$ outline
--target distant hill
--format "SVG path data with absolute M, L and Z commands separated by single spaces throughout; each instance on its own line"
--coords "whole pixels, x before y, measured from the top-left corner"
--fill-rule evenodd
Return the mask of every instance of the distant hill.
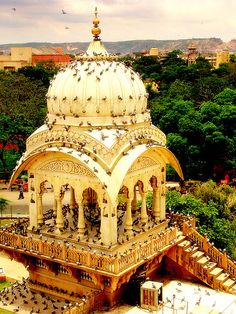
M 167 40 L 132 40 L 128 41 L 108 42 L 104 42 L 107 49 L 110 53 L 115 53 L 126 54 L 135 52 L 139 52 L 143 50 L 149 49 L 152 47 L 156 47 L 160 49 L 171 50 L 179 49 L 185 52 L 189 43 L 195 43 L 199 52 L 213 52 L 218 49 L 222 49 L 227 47 L 232 52 L 236 51 L 236 41 L 234 39 L 227 43 L 225 43 L 219 38 L 193 38 L 191 39 Z M 44 46 L 51 47 L 62 47 L 65 54 L 66 53 L 76 53 L 76 54 L 84 52 L 86 50 L 89 43 L 87 42 L 58 43 L 38 42 L 31 42 L 29 43 L 24 43 L 0 44 L 0 51 L 9 51 L 10 47 L 23 46 L 40 47 Z

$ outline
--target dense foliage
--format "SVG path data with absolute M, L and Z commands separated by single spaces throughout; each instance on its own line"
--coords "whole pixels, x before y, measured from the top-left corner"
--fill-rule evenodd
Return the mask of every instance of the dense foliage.
M 46 112 L 46 102 L 45 97 L 48 86 L 41 81 L 41 79 L 35 79 L 29 78 L 21 73 L 15 72 L 6 72 L 2 71 L 0 74 L 0 176 L 5 179 L 9 178 L 13 168 L 15 167 L 16 161 L 21 155 L 25 149 L 25 143 L 28 136 L 38 127 L 43 124 L 43 122 Z
M 158 92 L 153 91 L 150 83 L 149 83 L 150 105 L 153 124 L 159 127 L 167 136 L 167 143 L 169 148 L 178 158 L 182 167 L 186 179 L 196 179 L 205 180 L 212 178 L 216 180 L 222 179 L 227 172 L 231 178 L 235 176 L 236 160 L 236 62 L 231 62 L 227 64 L 223 64 L 217 69 L 213 69 L 207 60 L 201 57 L 198 58 L 195 64 L 188 66 L 186 61 L 179 57 L 181 51 L 172 51 L 165 60 L 161 62 L 157 58 L 144 56 L 138 59 L 125 61 L 133 64 L 134 69 L 139 71 L 147 82 L 158 82 L 159 88 Z
M 190 193 L 186 195 L 180 193 L 176 191 L 169 191 L 167 194 L 167 208 L 171 208 L 175 212 L 186 214 L 195 215 L 197 220 L 197 225 L 200 233 L 207 235 L 211 242 L 214 242 L 215 246 L 221 249 L 226 249 L 228 253 L 236 260 L 236 189 L 225 185 L 217 186 L 212 180 L 199 185 Z

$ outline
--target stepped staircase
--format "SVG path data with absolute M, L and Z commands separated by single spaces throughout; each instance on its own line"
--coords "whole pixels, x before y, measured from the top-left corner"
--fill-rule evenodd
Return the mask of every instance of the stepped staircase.
M 196 221 L 194 217 L 187 216 L 171 213 L 168 217 L 172 223 L 175 222 L 179 229 L 179 233 L 178 240 L 175 246 L 175 250 L 171 252 L 167 255 L 179 265 L 185 269 L 190 273 L 214 289 L 227 292 L 236 295 L 236 261 L 231 260 L 229 256 L 227 256 L 226 251 L 219 251 L 209 240 L 206 236 L 202 236 L 197 230 L 196 225 Z
M 185 239 L 177 245 L 176 250 L 176 262 L 187 270 L 196 277 L 210 286 L 214 289 L 228 292 L 236 295 L 236 278 L 231 275 L 227 271 L 219 262 L 215 261 L 210 257 L 204 251 L 199 248 L 197 244 L 192 241 Z M 213 249 L 217 250 L 216 248 Z

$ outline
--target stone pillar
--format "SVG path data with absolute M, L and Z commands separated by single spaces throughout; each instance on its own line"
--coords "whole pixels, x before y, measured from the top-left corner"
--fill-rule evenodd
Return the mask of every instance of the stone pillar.
M 42 194 L 40 193 L 38 193 L 37 196 L 37 221 L 38 224 L 42 224 L 43 222 L 43 209 L 42 198 Z
M 117 207 L 118 203 L 117 203 L 114 205 L 113 206 L 110 202 L 109 205 L 110 203 L 110 208 L 112 213 L 110 213 L 110 218 L 111 234 L 110 239 L 112 244 L 116 244 L 117 242 L 117 235 L 118 237 L 117 232 Z
M 29 216 L 30 224 L 28 228 L 30 230 L 34 229 L 32 228 L 37 228 L 38 224 L 37 218 L 37 204 L 36 193 L 34 183 L 34 178 L 29 178 L 29 184 L 30 188 L 29 192 L 30 194 L 29 207 Z
M 163 181 L 161 184 L 160 191 L 161 189 L 160 202 L 160 218 L 161 220 L 165 220 L 166 216 L 166 197 L 165 184 Z
M 77 225 L 78 229 L 78 234 L 80 237 L 80 239 L 83 239 L 84 238 L 85 228 L 84 210 L 83 207 L 82 202 L 80 199 L 78 202 L 78 227 Z
M 148 218 L 146 206 L 146 196 L 147 192 L 145 191 L 146 192 L 142 192 L 141 195 L 142 199 L 141 212 L 141 221 L 142 223 L 146 223 L 148 220 Z
M 74 188 L 70 187 L 70 209 L 74 208 L 76 202 L 75 199 L 75 193 Z
M 132 218 L 131 203 L 131 198 L 127 198 L 126 216 L 126 233 L 128 236 L 132 236 L 133 234 L 132 226 L 133 224 Z
M 53 213 L 56 217 L 57 211 L 57 200 L 54 195 L 53 211 Z
M 101 198 L 99 196 L 98 200 L 99 206 L 101 209 L 101 223 L 100 228 L 101 238 L 101 242 L 105 245 L 109 245 L 107 246 L 113 245 L 117 243 L 117 214 L 116 210 L 117 204 L 113 205 L 108 199 L 107 203 L 103 203 Z
M 157 223 L 160 219 L 160 201 L 159 192 L 159 188 L 155 187 L 153 187 L 153 195 L 152 208 L 153 214 L 155 218 L 155 220 Z
M 136 184 L 134 187 L 133 193 L 134 191 L 134 194 L 133 199 L 131 203 L 132 211 L 136 211 L 137 207 L 137 197 Z
M 64 221 L 62 209 L 62 200 L 60 196 L 61 195 L 56 195 L 57 208 L 56 225 L 57 229 L 59 230 L 56 230 L 60 232 L 59 228 L 60 229 L 63 228 L 64 224 Z

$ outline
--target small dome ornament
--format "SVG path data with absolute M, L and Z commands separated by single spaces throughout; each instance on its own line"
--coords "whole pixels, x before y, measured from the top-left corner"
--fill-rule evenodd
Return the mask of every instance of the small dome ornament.
M 98 12 L 97 14 L 97 7 L 95 7 L 95 18 L 93 20 L 93 24 L 94 26 L 92 30 L 91 31 L 94 37 L 94 41 L 98 41 L 100 40 L 99 36 L 101 32 L 101 30 L 98 25 L 99 25 L 100 21 L 97 16 Z

